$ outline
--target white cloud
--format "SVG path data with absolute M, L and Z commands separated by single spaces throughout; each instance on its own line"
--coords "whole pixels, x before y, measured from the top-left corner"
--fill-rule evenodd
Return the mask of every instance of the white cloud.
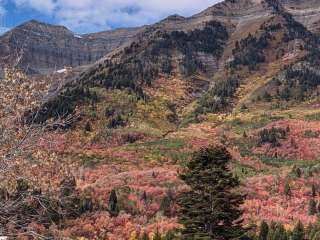
M 28 7 L 40 12 L 45 13 L 49 13 L 49 14 L 53 12 L 56 6 L 54 0 L 14 0 L 14 1 L 17 6 L 18 7 L 22 8 L 24 7 Z
M 4 6 L 4 0 L 0 0 L 0 17 L 1 17 L 5 16 L 7 12 Z
M 0 27 L 0 36 L 4 34 L 5 33 L 10 30 L 10 28 L 4 27 Z
M 75 31 L 84 32 L 101 30 L 111 28 L 115 26 L 134 26 L 153 23 L 169 15 L 176 13 L 185 16 L 189 16 L 202 10 L 220 1 L 221 0 L 13 0 L 18 7 L 28 7 L 40 12 L 48 14 L 55 18 L 58 23 L 68 26 Z

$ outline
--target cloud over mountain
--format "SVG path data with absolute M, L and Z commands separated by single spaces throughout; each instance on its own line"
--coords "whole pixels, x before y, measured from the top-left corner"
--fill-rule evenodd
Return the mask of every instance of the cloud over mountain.
M 56 22 L 63 24 L 78 32 L 83 32 L 101 30 L 102 28 L 106 29 L 115 27 L 130 26 L 134 26 L 152 23 L 157 21 L 171 14 L 178 14 L 188 16 L 200 11 L 220 1 L 218 0 L 177 0 L 173 1 L 165 0 L 76 0 L 78 1 L 70 0 L 12 0 L 18 8 L 29 8 L 47 15 L 49 15 L 54 18 Z

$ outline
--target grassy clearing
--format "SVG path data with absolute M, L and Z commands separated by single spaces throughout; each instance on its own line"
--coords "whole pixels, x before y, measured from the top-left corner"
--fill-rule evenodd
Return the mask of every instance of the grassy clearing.
M 275 157 L 259 156 L 259 157 L 264 164 L 279 168 L 282 167 L 286 167 L 295 165 L 298 167 L 303 167 L 301 168 L 313 166 L 320 163 L 320 160 L 312 160 L 314 161 L 306 160 L 302 160 L 288 159 L 280 157 L 277 158 Z
M 136 151 L 143 154 L 145 161 L 155 161 L 158 163 L 164 163 L 169 161 L 174 164 L 178 164 L 185 162 L 189 154 L 186 150 L 186 143 L 181 139 L 162 139 L 158 140 L 144 143 L 134 144 L 130 144 L 125 147 L 126 150 L 132 151 Z
M 236 117 L 226 123 L 226 126 L 232 129 L 235 133 L 239 134 L 243 134 L 244 131 L 248 131 L 254 129 L 258 129 L 263 127 L 272 122 L 273 122 L 285 119 L 285 116 L 274 115 L 268 114 L 261 114 L 263 115 L 253 116 L 255 115 L 251 116 L 250 115 L 246 116 L 242 116 Z
M 320 112 L 311 114 L 305 116 L 305 120 L 310 121 L 320 121 Z
M 256 170 L 254 167 L 248 165 L 242 164 L 236 161 L 233 161 L 231 165 L 233 173 L 241 179 L 243 179 L 254 176 L 261 174 L 265 174 L 267 170 L 261 171 Z

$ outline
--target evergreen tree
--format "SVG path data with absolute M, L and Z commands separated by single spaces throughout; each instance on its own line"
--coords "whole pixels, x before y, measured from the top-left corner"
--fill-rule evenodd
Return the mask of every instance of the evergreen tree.
M 174 240 L 175 239 L 175 235 L 173 231 L 169 231 L 169 233 L 168 231 L 164 238 L 164 240 Z
M 147 233 L 145 231 L 142 236 L 141 240 L 149 240 L 149 237 Z
M 293 230 L 292 234 L 292 238 L 290 239 L 295 240 L 304 240 L 304 228 L 303 224 L 299 221 Z
M 317 196 L 317 192 L 316 188 L 314 184 L 312 184 L 311 193 L 313 198 L 315 198 Z
M 148 199 L 148 197 L 146 191 L 144 191 L 142 195 L 141 200 L 143 200 L 144 204 L 146 204 Z
M 317 212 L 317 205 L 316 201 L 312 198 L 313 199 L 310 199 L 309 203 L 309 207 L 308 212 L 309 216 L 314 216 Z
M 276 229 L 274 233 L 273 240 L 287 240 L 288 238 L 287 233 L 282 224 L 277 224 Z
M 159 231 L 159 229 L 157 229 L 154 235 L 153 240 L 162 240 L 162 237 Z
M 259 240 L 267 240 L 268 235 L 269 231 L 269 227 L 267 223 L 264 220 L 261 224 L 260 229 Z
M 85 131 L 90 132 L 92 131 L 92 128 L 90 122 L 88 121 L 85 126 Z
M 160 209 L 163 212 L 164 216 L 171 217 L 172 213 L 172 211 L 174 204 L 174 195 L 172 191 L 172 189 L 168 189 L 167 193 L 166 194 L 162 200 L 161 202 Z
M 219 147 L 211 147 L 202 149 L 193 155 L 193 159 L 188 163 L 186 171 L 179 177 L 190 187 L 190 191 L 182 193 L 179 198 L 179 221 L 185 227 L 182 231 L 182 239 L 190 240 L 197 239 L 210 239 L 225 240 L 237 238 L 243 235 L 244 232 L 241 226 L 242 221 L 240 219 L 242 212 L 239 207 L 243 202 L 244 196 L 232 190 L 240 185 L 238 178 L 233 176 L 228 167 L 231 157 L 226 148 L 218 146 Z
M 109 209 L 108 207 L 109 212 L 111 215 L 112 216 L 118 216 L 119 212 L 118 201 L 117 195 L 115 190 L 114 188 L 111 192 L 109 199 Z
M 290 197 L 291 197 L 291 188 L 289 182 L 286 182 L 284 188 L 284 192 L 285 196 Z
M 165 196 L 164 197 L 161 202 L 160 209 L 163 213 L 164 216 L 171 217 L 172 209 L 172 201 L 167 195 Z
M 294 167 L 294 171 L 293 171 L 295 175 L 297 178 L 301 178 L 302 174 L 302 172 L 300 168 L 298 167 Z
M 276 230 L 277 230 L 277 223 L 273 222 L 271 222 L 269 229 L 267 240 L 272 240 L 276 239 L 274 238 Z

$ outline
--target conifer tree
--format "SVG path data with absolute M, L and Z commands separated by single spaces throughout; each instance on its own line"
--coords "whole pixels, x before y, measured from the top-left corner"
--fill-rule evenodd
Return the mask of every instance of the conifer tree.
M 162 240 L 162 237 L 159 231 L 159 229 L 157 229 L 153 237 L 153 240 Z
M 289 182 L 286 182 L 284 188 L 284 192 L 285 196 L 290 197 L 291 197 L 291 188 Z
M 109 208 L 108 208 L 110 215 L 116 217 L 114 216 L 118 216 L 119 212 L 118 201 L 117 195 L 115 189 L 112 189 L 109 199 Z
M 316 187 L 313 183 L 312 185 L 311 192 L 313 198 L 315 198 L 317 196 L 317 192 Z
M 300 178 L 301 178 L 302 174 L 302 172 L 300 168 L 295 165 L 294 164 L 292 171 L 295 176 L 295 177 Z M 292 145 L 296 145 L 294 142 Z M 293 139 L 290 140 L 295 141 Z
M 166 197 L 165 195 L 161 202 L 160 209 L 163 213 L 164 216 L 171 217 L 172 209 L 171 210 L 172 206 L 172 202 L 170 198 L 166 195 Z
M 85 131 L 90 132 L 92 131 L 92 128 L 90 122 L 88 121 L 85 126 Z
M 267 223 L 264 220 L 261 224 L 260 229 L 259 240 L 267 240 L 268 235 L 269 231 L 269 227 Z
M 194 154 L 192 161 L 189 162 L 185 171 L 180 176 L 183 181 L 190 187 L 190 190 L 181 194 L 178 201 L 180 206 L 178 214 L 180 223 L 184 225 L 182 232 L 182 239 L 188 240 L 199 239 L 208 239 L 227 240 L 237 238 L 243 235 L 244 232 L 241 226 L 242 221 L 240 219 L 243 212 L 238 208 L 243 202 L 245 196 L 233 190 L 240 185 L 238 178 L 233 176 L 228 167 L 231 157 L 225 147 L 216 146 L 202 149 Z
M 302 221 L 299 221 L 293 230 L 292 234 L 292 238 L 290 239 L 295 240 L 303 240 L 304 238 L 304 227 L 302 223 L 300 222 Z
M 288 238 L 287 233 L 282 224 L 277 224 L 276 229 L 274 233 L 273 240 L 288 240 Z
M 149 240 L 149 237 L 147 233 L 145 231 L 142 236 L 141 240 Z
M 175 235 L 173 231 L 168 231 L 170 232 L 167 232 L 164 238 L 164 240 L 174 240 L 175 239 Z
M 316 201 L 312 198 L 313 199 L 310 199 L 309 203 L 309 207 L 308 212 L 309 216 L 314 216 L 317 212 L 317 205 Z
M 275 233 L 277 229 L 277 223 L 273 222 L 271 222 L 269 229 L 267 240 L 274 240 Z

